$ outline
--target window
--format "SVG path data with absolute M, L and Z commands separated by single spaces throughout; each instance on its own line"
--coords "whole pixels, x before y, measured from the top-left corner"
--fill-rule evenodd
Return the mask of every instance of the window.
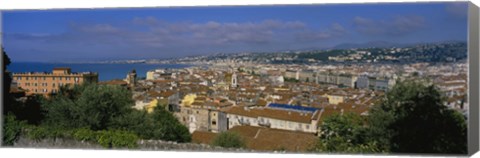
M 306 129 L 309 129 L 309 125 L 306 125 Z
M 21 80 L 22 78 L 21 77 L 17 77 L 17 80 Z
M 43 80 L 46 80 L 46 77 L 44 75 Z
M 75 82 L 78 82 L 80 80 L 78 79 L 80 78 L 76 77 L 74 78 Z
M 196 111 L 197 114 L 199 114 L 199 111 Z
M 37 92 L 38 92 L 36 88 L 34 91 Z
M 55 80 L 56 77 L 52 77 L 52 80 Z
M 52 83 L 52 87 L 55 87 L 55 83 Z
M 34 77 L 34 80 L 37 80 L 37 77 Z
M 59 80 L 62 80 L 62 77 L 59 77 Z
M 212 122 L 212 125 L 216 125 L 216 121 L 214 119 Z
M 26 80 L 29 80 L 29 77 L 26 77 Z
M 66 77 L 66 80 L 69 81 L 70 79 L 70 77 Z
M 37 86 L 37 83 L 34 83 L 34 86 Z

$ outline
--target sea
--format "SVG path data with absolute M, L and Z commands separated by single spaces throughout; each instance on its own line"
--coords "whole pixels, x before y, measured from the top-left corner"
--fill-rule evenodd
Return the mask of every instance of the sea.
M 126 75 L 135 68 L 137 75 L 137 77 L 142 78 L 146 77 L 146 72 L 150 70 L 166 68 L 175 69 L 191 67 L 193 65 L 177 64 L 145 64 L 141 63 L 131 64 L 105 64 L 101 63 L 97 64 L 85 63 L 48 63 L 26 62 L 13 62 L 6 67 L 8 71 L 18 73 L 23 72 L 52 72 L 52 69 L 56 67 L 70 67 L 72 72 L 97 72 L 99 75 L 99 81 L 106 81 L 116 79 L 125 79 Z

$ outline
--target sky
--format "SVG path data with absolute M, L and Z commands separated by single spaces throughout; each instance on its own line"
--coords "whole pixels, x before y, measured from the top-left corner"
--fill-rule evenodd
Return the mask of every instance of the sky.
M 11 59 L 18 62 L 47 62 L 134 59 L 160 59 L 217 53 L 270 52 L 292 50 L 329 48 L 346 43 L 365 43 L 373 41 L 384 41 L 394 43 L 408 43 L 454 41 L 467 41 L 467 20 L 468 2 L 432 3 L 418 3 L 345 4 L 245 6 L 187 7 L 135 8 L 40 10 L 18 10 L 2 11 L 3 46 Z

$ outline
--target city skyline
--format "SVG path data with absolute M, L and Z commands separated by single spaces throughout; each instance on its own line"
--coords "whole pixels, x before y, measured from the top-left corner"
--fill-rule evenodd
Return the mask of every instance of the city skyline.
M 372 4 L 326 5 L 244 6 L 198 7 L 149 8 L 135 9 L 98 9 L 34 11 L 3 11 L 4 47 L 14 61 L 60 61 L 122 59 L 157 58 L 179 57 L 212 53 L 265 52 L 302 49 L 318 49 L 327 48 L 346 43 L 364 43 L 372 41 L 385 41 L 393 43 L 403 43 L 435 42 L 453 40 L 467 41 L 467 2 L 453 2 L 449 3 L 410 3 L 396 4 L 392 3 Z

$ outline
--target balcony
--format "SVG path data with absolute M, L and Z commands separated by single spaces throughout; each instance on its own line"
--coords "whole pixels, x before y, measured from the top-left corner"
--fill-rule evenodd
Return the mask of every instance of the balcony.
M 238 119 L 238 122 L 242 125 L 250 125 L 250 121 L 247 119 L 248 120 Z
M 262 120 L 261 119 L 258 123 L 258 125 L 266 127 L 270 127 L 271 126 L 270 122 L 266 122 Z

